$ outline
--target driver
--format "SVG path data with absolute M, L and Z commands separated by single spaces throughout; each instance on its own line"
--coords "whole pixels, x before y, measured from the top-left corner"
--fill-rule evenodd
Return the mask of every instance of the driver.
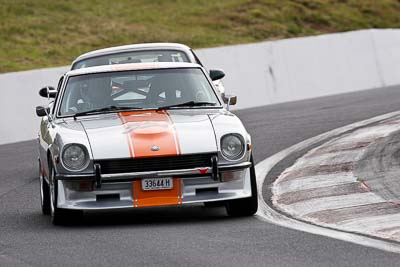
M 106 107 L 112 104 L 110 80 L 109 78 L 94 78 L 90 80 L 82 81 L 80 85 L 80 91 L 82 103 L 81 103 L 84 107 L 85 110 L 89 110 Z

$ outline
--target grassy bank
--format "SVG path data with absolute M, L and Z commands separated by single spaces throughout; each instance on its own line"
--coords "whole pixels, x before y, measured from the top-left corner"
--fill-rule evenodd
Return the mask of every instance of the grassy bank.
M 237 0 L 212 1 L 206 0 L 174 0 L 96 1 L 92 0 L 78 1 L 63 1 L 41 0 L 30 1 L 12 0 L 0 0 L 0 72 L 5 72 L 63 65 L 69 64 L 79 54 L 95 49 L 111 46 L 143 42 L 169 41 L 184 43 L 196 48 L 217 46 L 266 40 L 370 28 L 395 28 L 400 26 L 400 1 L 394 0 Z

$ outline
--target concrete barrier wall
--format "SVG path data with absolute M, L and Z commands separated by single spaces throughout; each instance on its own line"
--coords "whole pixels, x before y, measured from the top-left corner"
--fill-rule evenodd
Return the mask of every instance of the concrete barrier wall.
M 240 109 L 264 105 L 373 88 L 391 85 L 400 84 L 400 30 L 366 30 L 309 37 L 289 39 L 251 44 L 239 45 L 196 50 L 203 63 L 209 68 L 223 68 L 227 74 L 224 80 L 225 89 L 228 94 L 234 94 L 238 96 L 238 104 L 235 108 Z M 35 117 L 34 107 L 47 101 L 38 96 L 38 89 L 45 85 L 56 85 L 61 74 L 68 70 L 68 66 L 57 68 L 10 73 L 0 75 L 0 85 L 2 89 L 0 100 L 0 144 L 36 138 L 39 120 Z
M 359 31 L 298 38 L 244 45 L 205 49 L 198 51 L 199 56 L 207 67 L 218 67 L 226 70 L 227 76 L 224 80 L 226 91 L 238 95 L 238 108 L 244 108 L 329 95 L 396 84 L 400 84 L 400 30 L 364 30 Z
M 400 30 L 372 30 L 372 41 L 374 48 L 376 63 L 378 67 L 378 72 L 380 76 L 382 84 L 386 86 L 391 85 L 395 85 L 400 83 Z
M 36 70 L 2 74 L 0 76 L 0 86 L 1 90 L 0 101 L 0 144 L 14 142 L 36 138 L 39 126 L 39 118 L 36 116 L 35 107 L 42 104 L 46 104 L 47 100 L 39 96 L 38 92 L 41 87 L 48 85 L 56 86 L 61 75 L 67 71 L 69 67 L 59 67 L 61 68 L 42 69 Z

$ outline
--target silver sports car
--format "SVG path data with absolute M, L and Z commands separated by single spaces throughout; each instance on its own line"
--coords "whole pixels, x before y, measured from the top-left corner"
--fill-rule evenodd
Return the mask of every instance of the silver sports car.
M 42 212 L 51 215 L 54 224 L 63 223 L 86 210 L 97 210 L 165 206 L 177 206 L 193 203 L 204 203 L 211 205 L 224 205 L 228 214 L 232 216 L 251 216 L 257 211 L 257 191 L 250 136 L 238 118 L 222 106 L 223 102 L 205 69 L 197 63 L 155 63 L 118 64 L 84 68 L 70 71 L 61 78 L 56 92 L 43 87 L 38 94 L 52 100 L 48 106 L 35 108 L 37 115 L 42 117 L 39 135 L 39 159 Z M 228 97 L 227 107 L 236 103 L 236 97 Z M 222 78 L 224 73 L 215 73 L 216 77 Z

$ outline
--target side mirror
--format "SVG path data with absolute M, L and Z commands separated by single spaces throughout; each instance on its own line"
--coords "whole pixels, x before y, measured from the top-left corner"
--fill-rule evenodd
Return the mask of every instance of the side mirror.
M 219 80 L 223 78 L 224 76 L 225 78 L 225 73 L 221 70 L 217 69 L 213 69 L 211 70 L 210 71 L 210 77 L 212 81 Z
M 228 102 L 229 105 L 236 105 L 237 101 L 237 96 L 229 96 L 228 99 L 229 99 Z
M 237 96 L 232 95 L 228 95 L 222 94 L 222 98 L 225 104 L 227 104 L 227 110 L 229 110 L 230 105 L 236 105 L 237 101 Z
M 237 101 L 237 96 L 233 95 L 228 95 L 222 94 L 222 98 L 225 104 L 234 105 L 236 105 Z
M 41 88 L 39 91 L 39 95 L 45 98 L 55 98 L 57 93 L 56 89 L 54 87 L 50 86 L 48 86 Z
M 50 111 L 50 108 L 41 106 L 37 106 L 36 109 L 36 113 L 38 117 L 43 117 L 48 115 Z

